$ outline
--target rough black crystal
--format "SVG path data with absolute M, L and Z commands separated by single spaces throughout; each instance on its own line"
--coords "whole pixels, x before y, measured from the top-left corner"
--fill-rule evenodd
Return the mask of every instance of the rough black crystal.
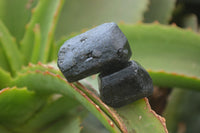
M 152 94 L 153 90 L 153 87 L 152 80 L 148 73 L 144 68 L 134 61 L 130 61 L 125 68 L 122 69 L 111 74 L 106 75 L 104 74 L 100 74 L 99 77 L 100 99 L 101 97 L 102 101 L 109 105 L 113 107 L 120 107 L 127 104 L 132 103 L 132 102 L 141 98 L 146 97 Z
M 95 74 L 99 72 L 107 71 L 107 69 L 116 69 L 121 67 L 128 62 L 129 59 L 131 55 L 131 52 L 128 41 L 124 34 L 121 31 L 117 25 L 118 24 L 112 23 L 105 23 L 84 33 L 77 36 L 68 40 L 62 45 L 58 54 L 58 67 L 59 67 L 61 71 L 69 82 L 73 82 L 84 78 L 93 74 Z

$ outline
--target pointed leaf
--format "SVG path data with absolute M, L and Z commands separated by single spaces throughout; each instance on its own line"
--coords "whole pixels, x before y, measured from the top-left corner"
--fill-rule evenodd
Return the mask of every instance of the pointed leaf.
M 22 38 L 24 34 L 25 29 L 25 25 L 27 24 L 30 18 L 31 12 L 32 7 L 34 7 L 38 0 L 19 0 L 21 1 L 15 0 L 0 0 L 0 18 L 9 30 L 11 34 L 15 37 L 16 37 L 16 41 L 19 42 Z
M 13 75 L 17 72 L 16 71 L 20 69 L 22 65 L 22 57 L 19 51 L 16 43 L 14 39 L 4 25 L 0 19 L 0 47 L 2 47 L 2 49 L 5 54 L 7 61 L 8 59 L 9 66 Z
M 22 51 L 26 57 L 26 63 L 30 60 L 34 43 L 34 37 L 33 39 L 34 33 L 34 28 L 36 24 L 40 26 L 41 34 L 41 46 L 39 54 L 39 60 L 43 62 L 46 62 L 48 58 L 49 54 L 50 46 L 54 32 L 59 13 L 64 2 L 64 0 L 41 0 L 35 9 L 33 9 L 33 13 L 32 18 L 27 27 L 27 29 L 24 37 L 22 41 L 21 46 Z
M 39 59 L 40 54 L 41 42 L 41 34 L 40 27 L 37 23 L 34 28 L 34 38 L 35 36 L 34 40 L 34 44 L 32 53 L 31 58 L 30 62 L 31 61 L 33 63 L 37 63 Z
M 57 53 L 58 53 L 56 48 L 56 44 L 54 40 L 55 39 L 51 39 L 53 40 L 50 45 L 50 52 L 48 53 L 50 53 L 48 58 L 48 62 L 54 61 L 57 60 Z M 57 65 L 57 64 L 56 63 L 56 65 Z
M 8 60 L 7 61 L 6 55 L 4 49 L 1 47 L 2 45 L 0 41 L 0 67 L 3 69 L 7 71 L 11 71 Z

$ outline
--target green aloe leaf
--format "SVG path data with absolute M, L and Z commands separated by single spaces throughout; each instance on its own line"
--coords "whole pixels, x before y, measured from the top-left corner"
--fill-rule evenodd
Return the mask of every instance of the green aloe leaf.
M 167 122 L 167 126 L 169 130 L 169 132 L 174 133 L 180 132 L 183 131 L 186 133 L 198 133 L 200 129 L 199 125 L 200 117 L 200 111 L 199 113 L 200 107 L 200 103 L 199 105 L 200 97 L 200 93 L 195 91 L 185 90 L 179 88 L 175 88 L 177 89 L 174 89 L 171 95 L 170 95 L 168 104 L 164 113 L 165 118 L 166 116 Z
M 25 25 L 27 24 L 29 20 L 31 15 L 31 11 L 32 7 L 36 4 L 38 0 L 19 0 L 21 1 L 15 0 L 0 0 L 0 18 L 9 30 L 14 37 L 16 37 L 16 41 L 19 42 L 22 38 L 24 34 L 25 29 Z
M 149 132 L 148 133 L 152 132 L 153 133 L 168 133 L 165 122 L 165 119 L 162 117 L 156 114 L 151 108 L 148 102 L 148 99 L 146 98 L 139 100 L 131 104 L 124 106 L 120 108 L 116 109 L 117 113 L 120 115 L 127 127 L 128 133 L 131 132 L 145 133 Z
M 58 133 L 56 132 L 63 133 L 80 133 L 81 129 L 80 124 L 80 118 L 76 116 L 68 116 L 68 119 L 64 119 L 60 122 L 55 124 L 57 125 L 56 126 L 50 127 L 46 130 L 40 133 L 56 133 L 54 132 Z M 63 126 L 64 125 L 66 126 Z
M 33 30 L 34 30 L 34 38 L 35 36 L 34 40 L 34 44 L 32 52 L 33 51 L 32 53 L 30 62 L 35 63 L 37 63 L 39 59 L 40 54 L 41 42 L 41 35 L 40 26 L 37 24 L 36 24 Z
M 182 22 L 181 22 L 183 27 L 188 28 L 190 28 L 194 31 L 198 32 L 198 17 L 194 14 L 188 14 L 190 15 L 185 15 L 183 18 Z
M 56 74 L 61 75 L 59 76 L 64 77 L 60 71 L 56 68 L 51 65 L 41 64 L 43 63 L 39 62 L 36 64 L 29 63 L 28 66 L 24 67 L 18 72 L 20 74 L 18 75 L 23 74 L 27 74 L 27 72 L 29 72 L 33 71 L 33 72 L 37 71 L 41 71 L 45 72 L 46 71 Z
M 12 79 L 10 73 L 8 73 L 8 72 L 4 70 L 0 67 L 0 91 L 2 88 L 6 88 L 10 83 Z
M 58 93 L 71 96 L 74 97 L 80 102 L 98 118 L 111 132 L 118 132 L 119 129 L 124 132 L 128 132 L 127 131 L 126 125 L 129 129 L 134 130 L 143 131 L 143 129 L 137 129 L 135 126 L 129 127 L 130 126 L 123 123 L 123 118 L 121 119 L 114 109 L 109 107 L 102 102 L 99 98 L 99 97 L 79 83 L 76 83 L 74 87 L 73 83 L 71 87 L 61 76 L 53 73 L 60 73 L 53 69 L 53 68 L 43 65 L 40 63 L 37 65 L 30 65 L 22 71 L 22 74 L 19 74 L 19 77 L 15 79 L 14 84 L 18 86 L 28 86 L 28 88 L 37 92 L 50 94 L 48 93 Z M 165 129 L 160 121 L 155 117 L 154 122 L 146 129 L 151 128 L 153 129 L 154 124 L 155 126 L 156 124 L 159 128 L 155 130 L 161 131 Z M 145 116 L 147 116 L 149 112 L 148 113 L 144 110 L 143 114 L 147 121 L 151 121 L 152 120 Z M 142 103 L 142 106 L 147 106 L 147 101 L 146 103 L 143 99 Z M 130 121 L 138 121 L 138 118 L 135 118 Z M 33 81 L 37 82 L 37 84 L 31 83 L 31 81 Z M 84 94 L 81 99 L 81 97 L 79 93 Z M 39 84 L 40 88 L 38 89 L 37 87 Z M 84 101 L 86 100 L 87 102 Z
M 92 26 L 101 24 L 101 23 L 113 21 L 119 23 L 117 22 L 123 21 L 129 23 L 133 23 L 144 20 L 143 19 L 143 15 L 145 11 L 146 9 L 147 11 L 149 1 L 147 0 L 127 0 L 126 2 L 123 0 L 93 0 L 83 0 L 85 1 L 75 0 L 71 1 L 67 0 L 65 4 L 59 21 L 56 33 L 56 38 L 58 38 L 62 36 L 63 35 L 69 34 L 72 32 L 77 32 L 86 27 L 90 27 Z
M 200 93 L 199 93 L 195 91 L 179 89 L 180 88 L 177 88 L 173 90 L 172 93 L 169 98 L 168 103 L 165 110 L 164 115 L 167 119 L 167 125 L 169 132 L 174 133 L 178 132 L 193 133 L 198 133 L 198 132 L 200 129 L 199 125 L 200 111 L 199 113 L 200 105 L 199 101 L 200 99 Z M 185 15 L 182 21 L 182 26 L 193 29 L 191 30 L 197 31 L 198 29 L 198 23 L 197 18 L 194 14 Z M 193 86 L 195 84 L 190 84 L 190 86 Z M 191 111 L 192 109 L 192 113 L 188 113 Z
M 45 97 L 36 95 L 34 92 L 30 91 L 29 91 L 25 88 L 18 88 L 15 87 L 11 88 L 6 88 L 0 91 L 0 124 L 4 126 L 7 129 L 9 129 L 13 131 L 17 130 L 18 126 L 22 125 L 23 124 L 35 113 L 43 106 L 45 102 L 44 99 L 46 99 Z
M 150 22 L 159 21 L 159 22 L 164 24 L 168 24 L 172 16 L 172 13 L 174 9 L 176 2 L 176 0 L 150 0 L 149 8 L 145 14 L 144 15 L 144 22 Z
M 3 133 L 11 133 L 9 130 L 4 128 L 5 127 L 0 126 L 0 132 Z
M 114 109 L 111 108 L 104 104 L 96 95 L 86 88 L 80 84 L 78 83 L 74 85 L 69 83 L 64 79 L 60 76 L 48 71 L 44 72 L 40 70 L 37 70 L 33 71 L 33 68 L 32 70 L 27 72 L 28 73 L 19 74 L 19 75 L 13 82 L 16 86 L 23 87 L 21 86 L 26 86 L 31 90 L 33 90 L 40 94 L 40 93 L 44 94 L 48 94 L 55 93 L 71 96 L 71 97 L 76 99 L 77 100 L 82 104 L 98 118 L 105 126 L 109 131 L 114 133 L 124 131 L 122 132 L 127 132 L 126 126 L 123 122 L 124 119 L 121 119 Z M 158 122 L 151 125 L 155 125 L 159 123 L 158 127 L 160 127 L 156 130 L 164 130 L 163 126 L 157 118 L 156 117 L 157 121 L 156 120 L 154 121 Z M 131 130 L 135 130 L 142 131 L 146 129 L 136 129 L 132 127 L 131 126 Z M 132 120 L 134 121 L 138 121 L 138 117 Z M 153 126 L 149 126 L 149 128 L 154 128 Z M 141 102 L 146 105 L 145 101 Z M 151 121 L 151 117 L 150 119 L 146 118 L 150 121 Z M 32 83 L 33 80 L 36 83 Z M 40 88 L 37 88 L 39 84 Z M 149 116 L 147 114 L 143 116 L 146 117 L 146 115 Z M 144 112 L 144 114 L 146 113 L 148 112 Z
M 90 113 L 88 113 L 88 115 L 83 119 L 82 124 L 81 124 L 83 128 L 82 127 L 81 133 L 95 133 L 93 132 L 98 133 L 109 133 L 109 132 L 103 125 L 95 116 Z
M 3 53 L 5 53 L 6 60 L 8 61 L 9 67 L 12 74 L 13 75 L 15 75 L 16 71 L 20 69 L 22 65 L 22 57 L 21 53 L 20 53 L 14 38 L 11 35 L 8 30 L 4 25 L 0 19 L 0 47 L 2 47 Z
M 50 94 L 61 94 L 65 96 L 69 96 L 80 102 L 82 104 L 90 111 L 107 127 L 110 132 L 120 132 L 120 130 L 115 124 L 104 112 L 101 108 L 97 105 L 82 91 L 72 84 L 70 84 L 63 78 L 61 76 L 50 71 L 44 71 L 38 70 L 32 71 L 33 69 L 24 73 L 18 74 L 18 75 L 13 81 L 11 85 L 15 85 L 19 87 L 21 87 L 25 86 L 30 90 L 37 92 L 37 94 L 49 95 Z
M 22 126 L 20 132 L 24 132 L 25 133 L 27 132 L 32 133 L 39 132 L 43 132 L 47 130 L 52 127 L 53 128 L 61 128 L 61 129 L 57 129 L 57 133 L 61 133 L 62 131 L 62 128 L 64 128 L 69 125 L 66 124 L 69 123 L 69 119 L 72 119 L 84 112 L 82 111 L 75 111 L 80 107 L 77 101 L 74 100 L 69 97 L 60 95 L 54 95 L 49 98 L 48 99 L 48 103 L 38 112 Z M 76 125 L 72 126 L 72 128 L 78 128 L 80 131 L 80 120 Z M 62 124 L 61 125 L 61 126 L 58 125 Z M 31 128 L 31 132 L 30 130 Z
M 199 58 L 200 54 L 199 50 L 200 46 L 200 36 L 194 32 L 190 30 L 184 30 L 174 26 L 166 26 L 158 24 L 140 24 L 132 25 L 120 24 L 120 27 L 128 39 L 132 50 L 133 54 L 131 58 L 138 61 L 144 68 L 148 69 L 151 76 L 155 85 L 166 87 L 172 87 L 174 86 L 182 88 L 194 89 L 199 90 L 200 86 L 200 60 Z
M 155 113 L 151 108 L 148 102 L 148 99 L 146 98 L 139 100 L 123 107 L 114 109 L 114 108 L 109 107 L 102 102 L 96 95 L 89 90 L 87 89 L 82 89 L 85 87 L 80 84 L 76 84 L 76 86 L 84 92 L 105 112 L 117 125 L 121 130 L 123 132 L 138 132 L 142 133 L 151 132 L 167 133 L 167 127 L 166 129 L 165 119 Z M 88 82 L 96 82 L 96 78 L 89 78 Z M 84 82 L 83 80 L 83 82 L 87 84 L 87 82 Z
M 16 71 L 20 69 L 22 65 L 22 57 L 21 53 L 20 53 L 14 38 L 11 35 L 8 30 L 4 25 L 0 19 L 0 47 L 3 47 L 1 48 L 3 52 L 4 53 L 5 53 L 6 60 L 8 61 L 9 67 L 12 74 L 13 75 L 15 75 Z
M 51 40 L 53 40 L 50 45 L 50 53 L 47 61 L 49 62 L 57 60 L 57 52 L 58 54 L 56 47 L 56 41 L 55 43 L 54 39 Z
M 64 0 L 40 0 L 36 8 L 33 9 L 33 13 L 32 18 L 29 23 L 26 30 L 24 37 L 21 43 L 21 47 L 22 51 L 26 57 L 26 63 L 31 59 L 32 51 L 32 50 L 34 46 L 34 41 L 35 43 L 33 36 L 36 35 L 34 29 L 37 24 L 40 28 L 41 36 L 41 43 L 39 51 L 39 61 L 46 62 L 48 59 L 50 47 L 54 33 L 56 24 L 58 19 L 59 12 L 61 11 L 62 6 L 64 2 Z
M 1 46 L 1 42 L 0 44 L 0 67 L 6 71 L 10 71 L 10 69 L 9 64 L 4 51 L 2 47 Z

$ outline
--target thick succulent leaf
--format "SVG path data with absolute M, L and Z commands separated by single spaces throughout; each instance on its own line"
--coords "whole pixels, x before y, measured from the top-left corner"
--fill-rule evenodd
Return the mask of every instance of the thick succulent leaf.
M 8 65 L 8 60 L 6 58 L 4 50 L 0 41 L 0 67 L 7 71 L 10 71 L 9 64 Z M 0 0 L 0 18 L 2 18 L 4 16 L 5 12 L 5 5 L 6 1 L 4 0 Z
M 22 38 L 24 34 L 25 29 L 25 25 L 26 25 L 30 18 L 31 12 L 32 7 L 36 4 L 38 0 L 4 0 L 0 0 L 0 18 L 4 23 L 11 33 L 12 35 L 16 37 L 17 42 L 19 42 Z
M 21 88 L 19 89 L 15 87 L 11 88 L 6 88 L 0 91 L 0 124 L 6 128 L 7 129 L 12 129 L 12 131 L 18 130 L 17 129 L 18 127 L 23 124 L 43 106 L 45 102 L 44 101 L 45 97 L 36 95 L 34 92 L 29 91 L 25 88 Z
M 109 132 L 103 125 L 95 116 L 90 113 L 85 117 L 85 118 L 82 123 L 81 126 L 83 127 L 81 131 L 81 133 L 109 133 Z
M 150 0 L 149 9 L 147 11 L 144 15 L 144 22 L 150 22 L 159 21 L 159 22 L 164 24 L 168 24 L 172 16 L 172 12 L 175 6 L 176 2 L 176 0 Z
M 56 33 L 56 38 L 60 37 L 63 35 L 69 34 L 72 32 L 77 32 L 86 27 L 90 27 L 96 25 L 98 25 L 105 22 L 109 22 L 111 21 L 118 22 L 122 21 L 130 23 L 134 23 L 140 21 L 142 21 L 143 17 L 143 14 L 147 8 L 148 4 L 148 0 L 126 0 L 126 2 L 123 0 L 86 0 L 82 1 L 78 0 L 67 0 L 65 4 L 59 21 L 58 26 Z
M 57 60 L 57 55 L 58 53 L 56 48 L 56 44 L 54 40 L 55 39 L 51 39 L 53 40 L 50 45 L 50 53 L 47 61 L 49 62 Z M 56 63 L 56 65 L 57 65 L 57 64 Z
M 96 105 L 97 103 L 98 108 L 102 109 L 116 124 L 122 132 L 127 132 L 126 126 L 123 124 L 121 120 L 112 108 L 109 107 L 101 101 L 99 97 L 92 91 L 88 89 L 81 84 L 77 82 L 76 84 L 75 82 L 75 86 L 88 96 Z
M 2 0 L 0 0 L 0 16 L 1 20 L 4 15 L 5 13 L 5 7 L 6 1 Z
M 12 73 L 12 75 L 15 75 L 16 71 L 20 69 L 22 65 L 22 57 L 21 53 L 20 53 L 16 43 L 14 39 L 9 32 L 0 19 L 0 45 L 1 49 L 5 55 L 9 65 L 10 70 Z
M 151 133 L 149 132 L 156 133 L 168 133 L 165 122 L 165 119 L 155 113 L 151 108 L 148 102 L 148 98 L 144 98 L 133 103 L 116 109 L 117 113 L 120 115 L 127 127 L 128 131 L 128 132 L 139 133 Z
M 19 73 L 12 83 L 12 84 L 21 87 L 26 86 L 31 90 L 32 90 L 36 91 L 39 95 L 40 93 L 45 94 L 51 94 L 53 93 L 66 95 L 71 97 L 74 98 L 80 102 L 99 119 L 105 126 L 111 132 L 120 132 L 120 130 L 123 132 L 127 132 L 127 129 L 123 122 L 123 119 L 121 119 L 114 109 L 111 108 L 104 104 L 96 95 L 79 83 L 76 83 L 75 86 L 73 84 L 69 84 L 66 80 L 59 75 L 53 73 L 60 73 L 56 70 L 51 67 L 46 66 L 40 63 L 36 65 L 31 64 L 27 67 L 22 69 L 24 69 L 21 74 Z M 30 121 L 30 125 L 26 127 L 36 126 L 34 124 L 34 123 L 34 119 Z M 161 123 L 159 127 L 159 128 L 164 130 L 164 128 Z M 133 121 L 137 121 L 139 119 L 133 119 Z M 143 104 L 145 104 L 146 106 L 146 104 L 143 100 Z M 160 123 L 158 119 L 157 121 L 159 123 Z M 40 86 L 40 88 L 37 87 Z M 133 130 L 135 130 L 134 127 Z
M 186 28 L 190 28 L 194 31 L 198 32 L 198 19 L 196 15 L 194 14 L 190 14 L 185 16 L 184 15 L 182 22 L 182 26 Z
M 34 30 L 34 35 L 35 39 L 34 37 L 34 43 L 32 53 L 30 62 L 31 61 L 33 63 L 37 63 L 39 59 L 40 54 L 41 42 L 41 34 L 40 25 L 38 24 L 36 24 L 33 30 Z
M 169 130 L 170 133 L 175 133 L 183 131 L 185 133 L 198 133 L 200 129 L 199 125 L 200 119 L 200 111 L 199 113 L 200 107 L 200 103 L 199 105 L 200 97 L 200 92 L 185 90 L 177 88 L 175 89 L 174 89 L 171 95 L 170 95 L 168 104 L 164 113 L 165 118 L 166 116 L 167 122 L 167 126 Z
M 154 85 L 160 86 L 163 87 L 168 87 L 170 88 L 175 87 L 179 87 L 189 89 L 198 90 L 198 91 L 200 90 L 199 85 L 200 87 L 200 79 L 196 77 L 191 77 L 186 75 L 175 73 L 170 73 L 163 71 L 156 71 L 148 70 L 148 71 L 151 76 L 151 77 L 153 80 Z
M 73 100 L 69 97 L 60 95 L 54 95 L 50 98 L 52 99 L 48 99 L 48 103 L 28 121 L 21 127 L 19 128 L 22 129 L 18 132 L 24 132 L 24 133 L 28 132 L 31 133 L 42 132 L 49 129 L 50 127 L 54 128 L 58 128 L 57 125 L 59 123 L 63 125 L 58 127 L 63 128 L 68 125 L 67 124 L 66 121 L 70 121 L 68 120 L 75 117 L 72 115 L 78 115 L 83 112 L 79 110 L 79 112 L 77 111 L 77 107 L 80 107 L 77 101 Z M 57 129 L 57 133 L 59 133 L 62 131 L 58 130 Z M 77 126 L 76 128 L 78 128 Z M 31 128 L 31 132 L 30 130 Z M 80 125 L 80 122 L 79 123 Z
M 82 89 L 80 88 L 85 88 L 80 84 L 76 84 L 76 86 L 82 90 L 86 94 L 103 110 L 107 113 L 107 114 L 118 126 L 121 130 L 123 132 L 139 132 L 143 133 L 148 132 L 154 132 L 152 131 L 159 132 L 167 132 L 167 129 L 165 123 L 165 119 L 155 113 L 151 108 L 148 102 L 148 99 L 145 98 L 132 103 L 123 107 L 114 109 L 106 105 L 93 93 L 87 89 Z M 95 82 L 97 81 L 95 77 L 93 78 L 91 78 L 87 81 L 91 82 Z M 140 121 L 140 124 L 138 121 L 142 118 L 144 119 Z M 88 84 L 89 83 L 82 81 L 86 84 Z M 92 85 L 88 85 L 89 87 Z
M 0 133 L 11 133 L 9 130 L 4 128 L 5 127 L 0 126 Z
M 39 94 L 41 94 L 45 95 L 54 93 L 66 95 L 71 96 L 71 97 L 76 99 L 77 100 L 82 104 L 98 118 L 105 126 L 111 132 L 120 132 L 120 131 L 113 121 L 104 113 L 101 108 L 97 105 L 82 91 L 72 84 L 70 84 L 63 78 L 60 75 L 54 74 L 48 71 L 44 72 L 40 71 L 41 70 L 37 70 L 35 71 L 29 71 L 26 73 L 20 74 L 19 73 L 17 78 L 13 80 L 12 84 L 17 86 L 20 87 L 27 86 L 30 90 L 34 90 L 35 91 Z M 40 88 L 37 87 L 40 86 Z
M 184 30 L 174 26 L 165 26 L 158 24 L 140 24 L 132 25 L 120 24 L 120 27 L 128 39 L 132 50 L 133 54 L 131 58 L 139 62 L 144 68 L 149 69 L 150 74 L 153 79 L 154 85 L 159 85 L 165 87 L 170 87 L 175 86 L 183 88 L 194 89 L 199 90 L 200 86 L 200 58 L 199 60 L 200 52 L 199 53 L 200 45 L 200 36 L 190 30 Z
M 32 18 L 29 23 L 26 30 L 24 37 L 22 41 L 21 46 L 22 51 L 26 57 L 26 64 L 30 59 L 32 54 L 32 50 L 34 46 L 34 28 L 37 25 L 39 25 L 41 34 L 41 45 L 39 53 L 39 60 L 43 62 L 46 62 L 48 59 L 49 54 L 50 46 L 54 33 L 55 28 L 58 18 L 59 13 L 64 2 L 64 0 L 57 0 L 59 1 L 51 0 L 41 0 L 35 9 L 33 9 L 33 13 Z
M 93 93 L 86 88 L 81 85 L 81 84 L 77 83 L 75 87 L 73 84 L 71 84 L 67 83 L 67 81 L 59 76 L 49 72 L 43 72 L 39 70 L 35 72 L 31 71 L 27 73 L 29 74 L 24 74 L 20 75 L 15 79 L 14 84 L 18 86 L 27 86 L 29 89 L 34 90 L 39 93 L 39 92 L 44 94 L 45 92 L 46 94 L 53 93 L 59 93 L 64 95 L 68 95 L 75 98 L 76 99 L 80 102 L 90 111 L 105 125 L 110 132 L 120 132 L 120 130 L 124 132 L 127 132 L 126 127 L 122 121 L 123 121 L 114 110 L 106 105 Z M 156 126 L 160 127 L 157 130 L 161 129 L 164 130 L 164 127 L 160 124 Z M 42 89 L 37 89 L 38 84 Z M 132 120 L 134 121 L 138 121 L 138 118 L 134 119 Z M 157 119 L 157 123 L 160 123 L 159 119 L 158 121 Z M 37 83 L 37 84 L 31 82 L 33 81 Z M 145 101 L 142 102 L 146 105 Z M 148 127 L 151 128 L 149 127 L 154 128 L 153 126 Z M 137 130 L 135 129 L 133 128 L 133 130 Z M 139 129 L 139 131 L 141 130 L 143 129 Z
M 76 116 L 71 116 L 69 117 L 67 118 L 69 119 L 61 119 L 63 120 L 55 124 L 57 125 L 50 127 L 46 130 L 40 133 L 80 133 L 81 129 L 80 124 L 80 118 L 79 118 Z M 66 126 L 63 126 L 64 125 Z
M 2 45 L 0 41 L 0 69 L 1 68 L 7 71 L 10 71 L 10 69 L 8 61 L 5 54 L 4 50 L 1 46 Z
M 0 69 L 0 90 L 7 87 L 11 81 L 12 79 L 10 73 L 9 73 L 5 71 L 1 68 Z

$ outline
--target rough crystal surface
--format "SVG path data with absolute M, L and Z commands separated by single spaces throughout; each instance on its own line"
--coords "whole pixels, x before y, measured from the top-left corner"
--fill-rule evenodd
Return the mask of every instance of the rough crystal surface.
M 131 52 L 129 44 L 127 39 L 116 24 L 114 23 L 105 23 L 101 25 L 86 32 L 72 38 L 66 41 L 61 47 L 58 54 L 58 67 L 59 67 L 61 71 L 69 82 L 74 82 L 78 80 L 82 79 L 93 74 L 94 74 L 105 71 L 110 71 L 106 69 L 115 69 L 119 68 L 128 62 L 128 61 L 131 56 Z
M 144 68 L 134 61 L 130 61 L 126 67 L 120 70 L 108 75 L 100 74 L 99 77 L 99 83 L 100 97 L 102 101 L 109 105 L 113 107 L 120 107 L 127 104 L 132 103 L 132 102 L 141 98 L 146 97 L 152 94 L 153 90 L 153 87 L 152 80 L 148 73 Z

